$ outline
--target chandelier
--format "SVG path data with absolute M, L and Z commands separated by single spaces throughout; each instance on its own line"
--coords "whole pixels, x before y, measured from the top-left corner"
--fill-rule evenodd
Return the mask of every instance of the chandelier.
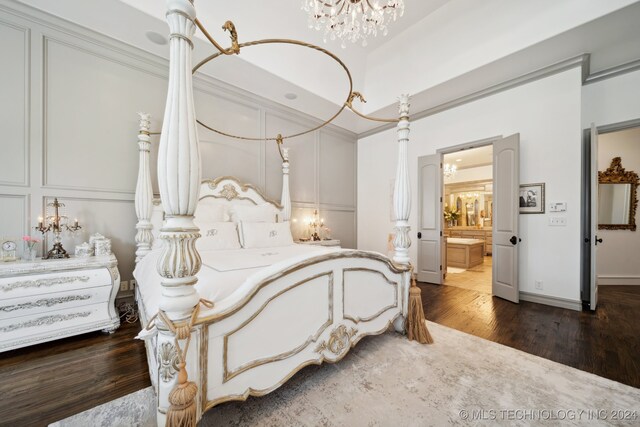
M 445 164 L 443 168 L 443 174 L 446 179 L 451 178 L 456 174 L 457 168 L 455 165 Z
M 340 38 L 342 42 L 342 48 L 346 47 L 346 40 L 356 43 L 361 40 L 363 47 L 367 45 L 366 37 L 372 35 L 376 37 L 379 31 L 385 36 L 388 32 L 387 23 L 389 19 L 396 20 L 398 16 L 402 16 L 404 11 L 404 0 L 305 0 L 302 7 L 309 15 L 309 27 L 318 30 L 324 29 L 324 41 L 327 42 L 327 37 L 333 40 Z

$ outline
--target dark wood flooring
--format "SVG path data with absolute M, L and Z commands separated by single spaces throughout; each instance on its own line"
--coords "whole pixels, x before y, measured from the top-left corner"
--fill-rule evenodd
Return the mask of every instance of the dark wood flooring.
M 640 286 L 600 286 L 599 291 L 599 305 L 595 313 L 574 311 L 527 302 L 515 304 L 490 295 L 461 288 L 420 283 L 425 314 L 428 320 L 532 354 L 635 387 L 640 387 Z
M 140 329 L 139 323 L 125 323 L 112 335 L 95 332 L 7 352 L 0 354 L 0 426 L 43 426 L 144 388 L 150 386 L 144 343 L 133 339 Z
M 624 286 L 604 286 L 600 288 L 600 305 L 596 313 L 578 312 L 525 302 L 517 305 L 483 293 L 451 286 L 440 286 L 421 283 L 425 312 L 428 319 L 452 328 L 636 387 L 640 387 L 640 287 Z M 139 324 L 124 324 L 114 335 L 105 335 L 98 332 L 29 347 L 0 354 L 0 426 L 42 426 L 128 394 L 150 385 L 143 342 L 132 339 L 140 329 Z

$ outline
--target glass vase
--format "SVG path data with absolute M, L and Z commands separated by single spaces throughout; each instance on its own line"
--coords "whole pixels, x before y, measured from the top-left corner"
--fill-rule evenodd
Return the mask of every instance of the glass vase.
M 26 247 L 23 253 L 23 260 L 28 262 L 32 262 L 36 260 L 37 252 L 36 248 L 32 248 Z

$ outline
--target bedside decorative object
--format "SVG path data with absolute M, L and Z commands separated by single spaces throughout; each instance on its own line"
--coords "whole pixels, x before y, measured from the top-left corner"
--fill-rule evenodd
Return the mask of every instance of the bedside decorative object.
M 318 241 L 322 240 L 322 237 L 320 235 L 321 230 L 324 228 L 324 221 L 321 217 L 320 219 L 319 215 L 317 208 L 314 212 L 313 217 L 307 220 L 308 227 L 310 228 L 311 240 Z
M 327 240 L 315 240 L 303 241 L 301 240 L 295 243 L 301 244 L 319 246 L 336 247 L 340 247 L 341 243 L 341 241 L 336 239 L 331 239 Z
M 16 261 L 16 251 L 17 245 L 15 241 L 11 240 L 3 240 L 1 248 L 1 255 L 2 261 L 7 262 Z
M 36 244 L 40 242 L 40 240 L 29 236 L 23 236 L 23 240 L 25 245 L 25 249 L 23 255 L 23 259 L 26 261 L 34 261 L 36 258 L 36 250 L 35 248 Z
M 75 218 L 74 225 L 70 226 L 67 223 L 69 218 L 65 215 L 60 213 L 60 208 L 64 208 L 64 204 L 59 202 L 57 198 L 55 198 L 53 203 L 47 204 L 47 207 L 53 208 L 53 214 L 47 215 L 44 219 L 40 216 L 38 226 L 34 228 L 44 234 L 50 231 L 54 234 L 54 242 L 53 247 L 43 259 L 52 259 L 69 258 L 69 256 L 62 245 L 61 234 L 64 230 L 74 232 L 82 228 Z
M 97 233 L 90 236 L 90 246 L 94 247 L 94 252 L 96 256 L 108 255 L 111 254 L 111 240 L 107 238 L 99 233 Z
M 89 243 L 85 242 L 81 244 L 76 246 L 75 251 L 75 256 L 80 258 L 93 256 L 94 250 L 94 249 Z
M 14 262 L 0 264 L 0 352 L 97 330 L 113 333 L 120 325 L 119 317 L 114 304 L 120 281 L 115 255 L 103 257 L 72 258 Z

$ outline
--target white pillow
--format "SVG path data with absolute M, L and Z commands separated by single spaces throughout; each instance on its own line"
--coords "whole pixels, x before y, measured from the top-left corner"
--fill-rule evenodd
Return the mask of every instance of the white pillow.
M 240 232 L 242 236 L 243 248 L 258 248 L 273 247 L 288 246 L 293 244 L 293 240 L 289 222 L 278 223 L 274 222 L 240 222 Z
M 277 210 L 273 205 L 265 203 L 260 205 L 235 205 L 231 210 L 231 219 L 235 222 L 254 222 L 272 223 L 277 221 Z
M 196 242 L 196 247 L 198 251 L 218 250 L 239 249 L 241 248 L 238 236 L 237 224 L 230 222 L 213 222 L 197 220 L 195 222 L 200 229 L 201 237 Z
M 198 202 L 194 216 L 201 221 L 210 222 L 222 222 L 229 221 L 229 216 L 227 211 L 227 207 L 210 197 L 205 197 Z

